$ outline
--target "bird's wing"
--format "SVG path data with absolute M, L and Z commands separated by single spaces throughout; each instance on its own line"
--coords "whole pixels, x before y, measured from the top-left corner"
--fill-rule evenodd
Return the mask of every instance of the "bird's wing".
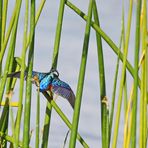
M 71 104 L 72 108 L 74 108 L 75 100 L 75 96 L 72 90 L 68 84 L 58 79 L 55 79 L 52 83 L 52 87 L 51 91 L 56 94 L 63 97 L 63 98 L 67 99 L 70 104 Z

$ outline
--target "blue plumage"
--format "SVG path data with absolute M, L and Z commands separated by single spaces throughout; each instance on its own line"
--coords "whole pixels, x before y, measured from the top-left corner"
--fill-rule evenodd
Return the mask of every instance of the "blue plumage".
M 39 89 L 41 92 L 48 91 L 49 91 L 55 94 L 67 99 L 73 108 L 74 108 L 75 100 L 75 96 L 71 88 L 67 83 L 60 80 L 59 77 L 59 73 L 55 70 L 52 69 L 50 72 L 46 73 L 39 72 L 33 71 L 32 74 L 32 82 L 36 84 L 36 85 Z M 13 77 L 20 78 L 20 71 L 19 72 L 15 72 L 7 75 L 9 76 L 7 77 Z M 27 73 L 25 70 L 25 80 L 27 77 Z

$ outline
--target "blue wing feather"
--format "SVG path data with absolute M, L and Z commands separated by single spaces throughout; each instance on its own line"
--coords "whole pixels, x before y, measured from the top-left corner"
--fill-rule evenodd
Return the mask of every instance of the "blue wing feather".
M 62 97 L 67 99 L 73 108 L 74 108 L 75 100 L 75 96 L 72 90 L 68 84 L 64 82 L 57 78 L 53 80 L 52 83 L 52 92 L 60 96 L 62 96 Z

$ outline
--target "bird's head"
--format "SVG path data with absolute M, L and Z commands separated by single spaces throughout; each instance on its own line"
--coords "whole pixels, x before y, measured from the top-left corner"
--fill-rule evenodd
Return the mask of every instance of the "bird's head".
M 51 67 L 50 74 L 54 75 L 52 76 L 54 77 L 59 77 L 59 73 L 56 69 L 52 68 Z

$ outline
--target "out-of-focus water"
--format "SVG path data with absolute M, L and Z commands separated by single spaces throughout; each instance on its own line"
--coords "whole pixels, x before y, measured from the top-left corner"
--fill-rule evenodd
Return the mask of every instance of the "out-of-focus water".
M 95 33 L 93 29 L 91 29 L 91 34 L 89 47 L 87 64 L 84 87 L 79 125 L 79 133 L 86 141 L 91 148 L 101 147 L 101 126 L 100 105 L 100 101 L 98 66 L 97 52 L 96 43 Z M 69 83 L 75 93 L 76 91 L 82 51 L 85 27 L 85 21 L 77 15 L 65 5 L 65 9 L 63 23 L 63 31 L 62 29 L 60 48 L 58 63 L 58 70 L 60 74 L 60 78 L 65 81 Z M 41 71 L 49 71 L 51 66 L 52 56 L 53 49 L 54 45 L 55 34 L 57 21 L 58 9 L 60 1 L 58 0 L 52 0 L 46 2 L 45 6 L 38 23 L 36 27 L 35 47 L 34 70 Z M 114 42 L 118 45 L 120 36 L 121 24 L 121 16 L 122 0 L 107 0 L 101 1 L 97 0 L 98 11 L 100 18 L 100 23 L 102 28 Z M 52 113 L 51 124 L 49 139 L 49 148 L 57 148 L 62 147 L 64 139 L 68 129 L 64 123 L 57 114 L 53 109 Z M 111 103 L 111 99 L 113 83 L 116 61 L 116 57 L 111 48 L 103 41 L 103 48 L 105 65 L 106 81 L 107 96 L 109 100 L 109 104 Z M 18 30 L 18 38 L 16 46 L 17 50 L 15 54 L 20 57 L 21 53 L 23 36 L 23 30 L 24 12 L 22 11 L 20 17 L 19 25 Z M 33 137 L 32 141 L 34 141 L 35 135 L 35 128 L 36 106 L 36 88 L 34 85 L 33 88 L 32 107 L 31 114 L 31 129 L 33 129 Z M 68 117 L 72 121 L 73 110 L 66 100 L 59 97 L 56 101 L 62 110 Z M 70 0 L 87 14 L 87 11 L 89 0 Z M 41 94 L 41 112 L 40 116 L 41 124 L 41 128 L 43 127 L 45 111 L 46 107 L 46 99 Z M 123 125 L 123 111 L 122 116 L 120 124 L 118 145 L 122 145 Z M 15 90 L 14 99 L 18 98 L 19 84 L 19 80 L 17 84 L 18 86 Z M 125 17 L 127 17 L 128 6 L 128 2 L 126 0 L 125 7 Z M 130 45 L 129 55 L 132 55 L 133 50 L 131 49 L 135 46 Z M 9 5 L 9 10 L 11 11 L 13 7 L 12 3 L 15 1 L 11 1 Z M 80 148 L 82 147 L 77 141 L 77 147 Z M 133 56 L 130 56 L 130 61 L 133 62 Z M 133 22 L 132 30 L 133 32 L 135 27 Z M 31 142 L 33 148 L 34 146 L 34 142 Z M 12 15 L 8 12 L 9 18 Z M 130 41 L 134 40 L 133 35 Z M 23 6 L 25 5 L 25 1 L 23 1 Z M 40 1 L 38 0 L 37 7 Z M 24 6 L 22 8 L 24 11 Z M 134 16 L 133 20 L 136 18 Z M 22 128 L 23 131 L 23 125 Z

